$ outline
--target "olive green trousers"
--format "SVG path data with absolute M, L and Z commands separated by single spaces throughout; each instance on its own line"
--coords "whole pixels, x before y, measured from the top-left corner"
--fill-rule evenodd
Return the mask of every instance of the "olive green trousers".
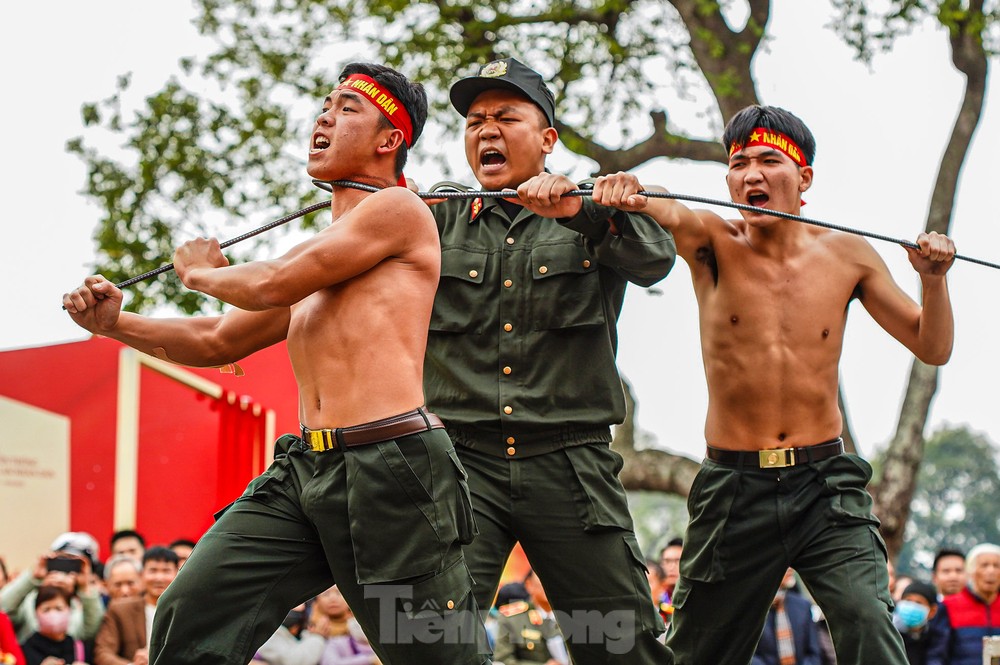
M 892 601 L 889 595 L 886 551 L 866 488 L 873 472 L 867 462 L 855 455 L 840 455 L 817 462 L 779 469 L 762 469 L 752 465 L 739 468 L 705 460 L 694 482 L 687 502 L 690 518 L 680 565 L 681 576 L 672 599 L 675 609 L 666 638 L 678 665 L 748 665 L 759 638 L 769 608 L 787 567 L 794 568 L 825 615 L 837 653 L 838 665 L 907 665 L 900 635 L 891 622 Z
M 475 593 L 480 608 L 491 606 L 503 568 L 515 542 L 519 542 L 548 596 L 575 665 L 619 664 L 636 665 L 648 664 L 671 665 L 670 651 L 656 639 L 664 630 L 662 620 L 654 607 L 641 553 L 636 541 L 624 491 L 617 476 L 623 460 L 603 442 L 569 446 L 543 454 L 512 459 L 459 445 L 455 447 L 468 473 L 479 536 L 465 548 L 466 559 L 475 580 Z
M 489 650 L 461 548 L 475 533 L 465 475 L 447 435 L 439 429 L 341 451 L 313 452 L 297 437 L 287 435 L 278 440 L 274 463 L 224 512 L 202 539 L 158 603 L 151 640 L 151 663 L 158 665 L 247 665 L 259 646 L 278 628 L 289 609 L 336 583 L 384 665 L 424 663 L 475 664 L 489 663 Z

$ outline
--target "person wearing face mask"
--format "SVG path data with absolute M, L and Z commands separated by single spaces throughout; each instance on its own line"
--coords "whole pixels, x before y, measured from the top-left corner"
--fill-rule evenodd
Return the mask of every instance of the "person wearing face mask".
M 299 604 L 289 612 L 279 628 L 257 652 L 252 665 L 263 663 L 270 665 L 317 665 L 323 653 L 326 642 L 324 637 L 306 628 L 306 604 Z
M 35 600 L 35 612 L 38 628 L 22 645 L 27 665 L 87 665 L 89 661 L 83 642 L 68 635 L 70 616 L 70 596 L 64 588 L 53 586 L 42 586 L 38 591 Z
M 967 585 L 960 592 L 945 598 L 941 603 L 940 617 L 931 627 L 930 646 L 926 665 L 980 665 L 983 661 L 983 637 L 1000 636 L 1000 545 L 984 543 L 970 549 L 966 559 Z
M 915 581 L 906 586 L 895 606 L 893 614 L 893 623 L 901 633 L 909 665 L 926 665 L 929 645 L 930 622 L 937 614 L 938 607 L 937 592 L 934 586 L 926 582 Z
M 70 598 L 70 622 L 68 634 L 81 640 L 92 640 L 97 633 L 106 612 L 100 595 L 91 578 L 91 572 L 98 559 L 99 550 L 96 540 L 89 534 L 82 532 L 67 532 L 56 538 L 49 551 L 38 558 L 34 566 L 30 567 L 0 590 L 0 611 L 7 612 L 16 631 L 18 639 L 22 642 L 38 628 L 35 618 L 36 596 L 38 589 L 43 586 L 56 586 L 62 588 Z M 67 571 L 67 564 L 75 568 Z

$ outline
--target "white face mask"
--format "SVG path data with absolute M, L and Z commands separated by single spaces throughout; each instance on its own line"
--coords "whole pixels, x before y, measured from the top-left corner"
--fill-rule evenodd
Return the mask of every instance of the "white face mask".
M 60 635 L 67 633 L 70 617 L 70 609 L 55 609 L 37 613 L 37 617 L 41 633 L 52 635 Z

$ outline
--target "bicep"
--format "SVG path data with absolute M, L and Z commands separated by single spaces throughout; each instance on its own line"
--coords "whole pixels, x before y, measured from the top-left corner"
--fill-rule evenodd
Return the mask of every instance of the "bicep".
M 414 224 L 431 220 L 431 213 L 419 199 L 404 202 L 400 206 L 397 196 L 377 198 L 373 195 L 316 236 L 297 246 L 275 261 L 277 279 L 291 296 L 288 302 L 295 302 L 314 292 L 352 278 L 369 270 L 387 258 L 401 254 L 405 251 Z
M 859 281 L 859 300 L 872 317 L 885 331 L 908 347 L 914 343 L 919 330 L 920 306 L 895 282 L 882 258 L 865 242 L 867 250 L 864 275 Z
M 287 335 L 290 317 L 290 308 L 284 307 L 259 311 L 231 310 L 217 320 L 213 333 L 213 345 L 218 349 L 216 353 L 228 362 L 239 360 L 255 352 L 284 340 Z

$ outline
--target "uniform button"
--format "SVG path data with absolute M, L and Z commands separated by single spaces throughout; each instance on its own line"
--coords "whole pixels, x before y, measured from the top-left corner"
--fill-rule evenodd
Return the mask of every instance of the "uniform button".
M 502 370 L 505 375 L 510 375 L 512 371 L 512 367 L 506 366 Z
M 529 642 L 526 643 L 526 647 L 529 651 L 534 650 L 535 646 L 535 644 L 534 643 L 529 641 Z
M 545 265 L 539 267 L 538 272 L 541 274 L 545 274 L 549 271 L 548 270 L 547 266 L 543 266 Z
M 479 274 L 477 270 L 470 270 L 468 274 L 471 278 L 475 278 L 478 277 L 478 273 Z
M 509 332 L 512 331 L 513 327 L 511 323 L 505 323 L 503 327 L 505 331 Z
M 503 408 L 504 413 L 508 415 L 512 414 L 513 410 L 511 406 L 508 405 Z
M 512 237 L 508 237 L 506 238 L 506 242 L 509 246 L 510 245 L 514 244 L 515 241 L 514 240 Z
M 584 260 L 582 264 L 584 268 L 589 268 L 591 265 L 591 261 L 589 260 Z
M 512 280 L 508 279 L 504 281 L 504 286 L 508 288 L 510 288 L 511 287 L 513 283 Z
M 507 454 L 511 456 L 513 456 L 515 453 L 516 452 L 514 447 L 512 446 L 507 448 Z
M 452 600 L 448 600 L 447 603 L 447 607 L 450 611 L 450 609 L 454 609 L 455 605 L 455 602 Z
M 511 436 L 507 438 L 506 441 L 509 444 L 514 444 L 515 442 L 515 437 Z

